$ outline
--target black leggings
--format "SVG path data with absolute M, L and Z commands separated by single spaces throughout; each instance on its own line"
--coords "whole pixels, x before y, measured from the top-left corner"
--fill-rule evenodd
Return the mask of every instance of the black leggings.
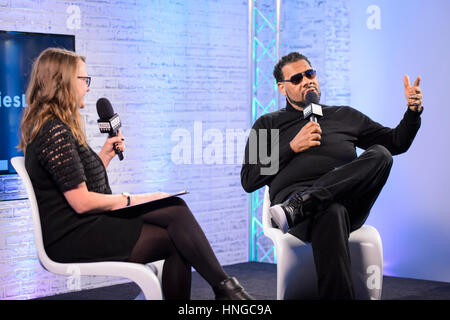
M 162 286 L 165 299 L 190 299 L 191 279 L 191 266 L 195 268 L 204 279 L 213 287 L 228 277 L 218 261 L 203 231 L 185 202 L 180 198 L 175 197 L 153 202 L 142 212 L 141 216 L 144 223 L 139 237 L 129 257 L 129 262 L 144 263 L 165 259 L 162 277 Z

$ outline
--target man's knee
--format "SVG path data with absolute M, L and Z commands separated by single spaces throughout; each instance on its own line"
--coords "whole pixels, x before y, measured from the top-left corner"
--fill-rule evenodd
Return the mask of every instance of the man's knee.
M 367 151 L 371 153 L 374 158 L 378 160 L 378 162 L 383 164 L 389 167 L 392 166 L 393 160 L 392 155 L 388 149 L 381 145 L 376 144 L 368 148 Z

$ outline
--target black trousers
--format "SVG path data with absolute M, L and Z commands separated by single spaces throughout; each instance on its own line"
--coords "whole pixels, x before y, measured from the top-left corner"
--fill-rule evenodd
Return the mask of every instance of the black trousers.
M 311 242 L 317 274 L 319 298 L 324 299 L 354 299 L 355 295 L 351 273 L 351 265 L 348 238 L 351 232 L 361 227 L 365 222 L 374 203 L 386 182 L 392 166 L 392 154 L 384 147 L 377 144 L 369 148 L 353 161 L 331 171 L 320 178 L 310 187 L 303 191 L 307 192 L 320 201 L 319 207 L 313 217 L 291 228 L 289 232 L 303 241 Z

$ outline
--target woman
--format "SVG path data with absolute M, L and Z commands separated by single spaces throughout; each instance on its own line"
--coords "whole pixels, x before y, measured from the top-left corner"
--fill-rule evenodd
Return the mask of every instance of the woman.
M 88 146 L 82 126 L 82 119 L 79 109 L 85 107 L 84 96 L 89 90 L 90 79 L 87 74 L 84 57 L 63 49 L 49 48 L 41 53 L 34 64 L 27 93 L 27 106 L 21 124 L 22 137 L 19 146 L 25 153 L 25 164 L 35 190 L 39 208 L 45 248 L 50 258 L 59 262 L 78 262 L 111 260 L 147 263 L 161 259 L 165 260 L 162 277 L 163 292 L 166 299 L 190 299 L 191 265 L 195 268 L 213 288 L 217 299 L 253 299 L 234 278 L 228 276 L 220 265 L 202 230 L 184 201 L 176 197 L 164 199 L 140 206 L 127 208 L 127 206 L 143 203 L 164 197 L 166 193 L 135 194 L 112 194 L 105 169 L 115 155 L 114 146 L 124 151 L 125 145 L 122 135 L 108 139 L 98 155 Z

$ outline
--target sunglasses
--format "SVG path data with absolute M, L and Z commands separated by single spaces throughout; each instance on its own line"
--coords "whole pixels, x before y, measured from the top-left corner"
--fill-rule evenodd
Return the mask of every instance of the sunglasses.
M 290 82 L 294 85 L 297 85 L 302 82 L 304 76 L 305 76 L 309 79 L 314 79 L 316 75 L 316 70 L 312 69 L 309 69 L 302 73 L 299 73 L 292 76 L 291 77 L 289 80 L 282 80 L 282 82 Z
M 84 80 L 88 88 L 90 85 L 91 81 L 91 77 L 87 77 L 79 76 L 76 78 Z

